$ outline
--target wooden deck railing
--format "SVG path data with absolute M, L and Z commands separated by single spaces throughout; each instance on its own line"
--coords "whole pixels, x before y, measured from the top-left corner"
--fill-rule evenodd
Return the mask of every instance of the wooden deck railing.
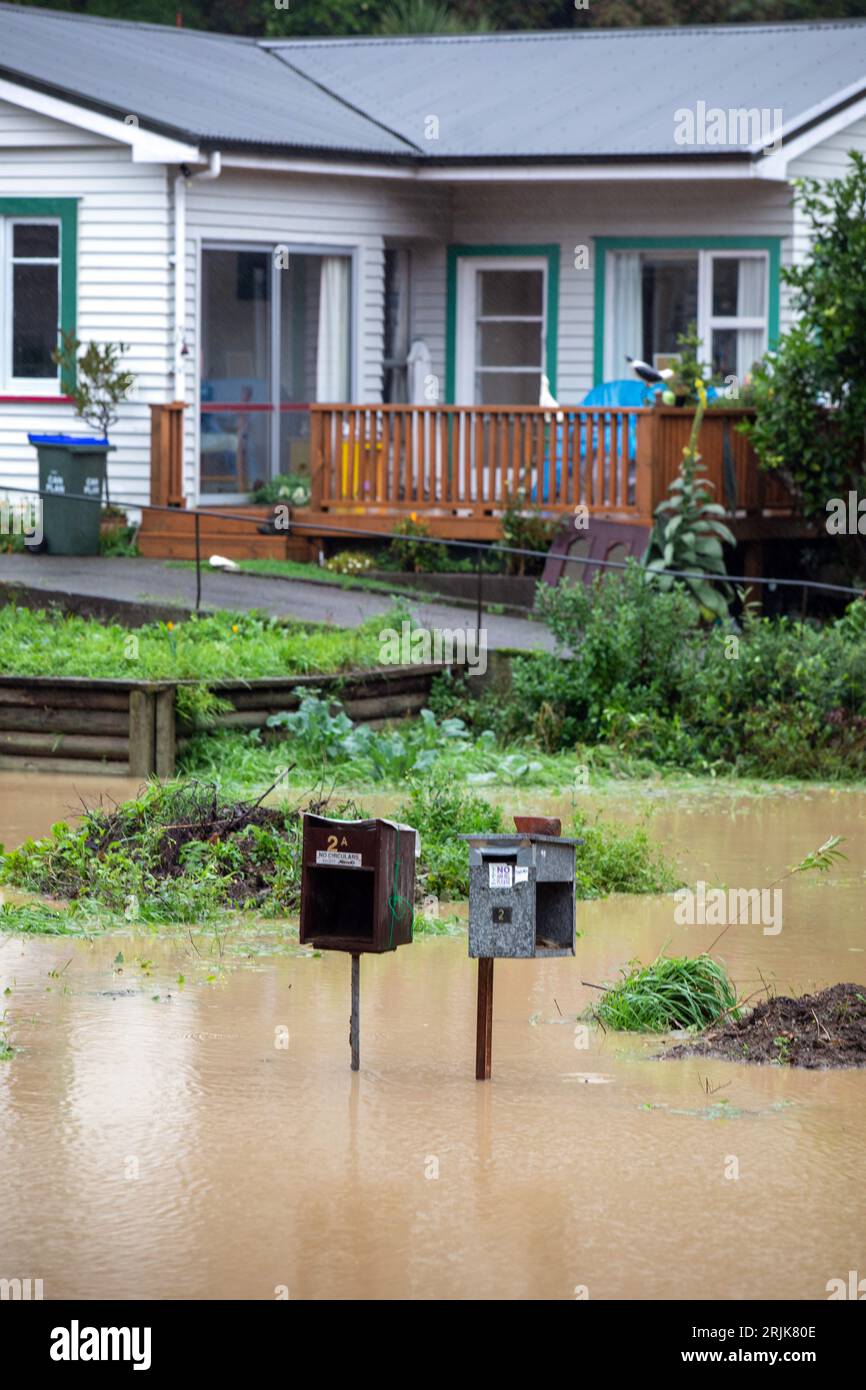
M 390 512 L 441 511 L 477 515 L 500 511 L 517 493 L 553 512 L 570 511 L 583 502 L 590 510 L 637 515 L 640 509 L 637 462 L 646 414 L 643 410 L 570 408 L 554 413 L 541 408 L 374 405 L 316 405 L 312 407 L 313 507 L 323 509 L 386 509 Z
M 428 519 L 460 518 L 465 529 L 482 522 L 488 527 L 517 493 L 549 513 L 568 513 L 583 504 L 592 513 L 646 524 L 677 472 L 694 418 L 689 409 L 564 407 L 554 412 L 538 407 L 359 405 L 313 405 L 311 413 L 312 510 L 373 516 L 417 513 Z M 724 407 L 706 413 L 699 446 L 717 498 L 731 513 L 748 514 L 772 509 L 791 514 L 791 500 L 780 481 L 760 472 L 751 445 L 735 428 L 749 411 Z

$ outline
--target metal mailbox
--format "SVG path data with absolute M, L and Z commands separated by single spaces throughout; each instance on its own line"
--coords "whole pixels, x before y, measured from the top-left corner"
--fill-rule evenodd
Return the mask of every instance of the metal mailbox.
M 517 834 L 465 835 L 469 845 L 469 956 L 480 958 L 537 958 L 575 955 L 575 840 L 544 834 Z
M 415 878 L 416 830 L 386 820 L 346 821 L 305 814 L 303 828 L 300 942 L 324 950 L 338 950 L 353 954 L 387 952 L 412 941 Z

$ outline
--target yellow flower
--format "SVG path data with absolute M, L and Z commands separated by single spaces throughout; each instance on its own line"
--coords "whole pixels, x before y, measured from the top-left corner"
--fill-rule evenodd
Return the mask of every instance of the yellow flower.
M 232 627 L 232 632 L 236 634 L 239 632 L 239 627 L 237 624 L 233 624 Z
M 417 513 L 413 511 L 410 515 L 410 519 L 413 523 L 417 521 Z
M 173 622 L 169 621 L 168 621 L 166 625 L 168 630 L 171 631 L 175 628 Z

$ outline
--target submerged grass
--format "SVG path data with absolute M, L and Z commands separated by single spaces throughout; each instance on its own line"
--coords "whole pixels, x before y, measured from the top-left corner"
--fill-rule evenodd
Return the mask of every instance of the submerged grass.
M 735 1019 L 739 1017 L 736 991 L 723 965 L 705 953 L 693 958 L 660 956 L 648 966 L 633 962 L 619 983 L 605 992 L 593 1012 L 601 1024 L 616 1030 L 660 1033 L 683 1028 L 703 1029 L 726 1015 Z

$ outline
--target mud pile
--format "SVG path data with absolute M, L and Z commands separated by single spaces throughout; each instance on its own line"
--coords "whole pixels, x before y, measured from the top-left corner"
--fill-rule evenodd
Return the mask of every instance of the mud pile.
M 706 1056 L 731 1060 L 815 1068 L 866 1066 L 866 986 L 850 983 L 840 983 L 817 993 L 796 998 L 777 996 L 764 1001 L 738 1021 L 729 1020 L 718 1029 L 710 1029 L 695 1041 L 673 1046 L 664 1057 Z

